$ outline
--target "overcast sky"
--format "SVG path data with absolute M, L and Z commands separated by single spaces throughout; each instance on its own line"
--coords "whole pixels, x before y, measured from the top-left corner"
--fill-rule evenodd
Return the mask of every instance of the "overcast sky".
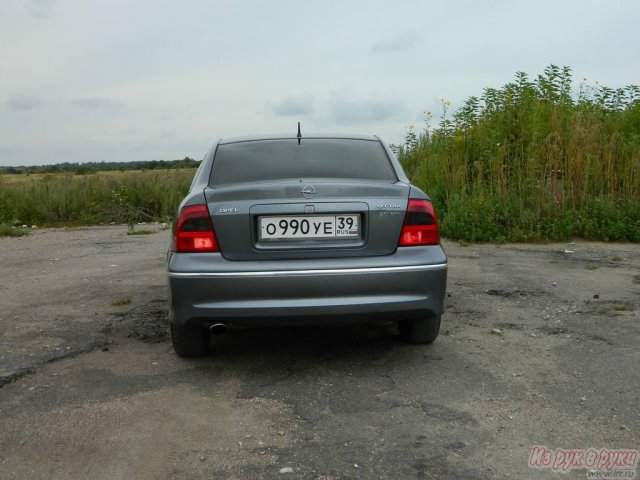
M 200 158 L 218 137 L 258 133 L 295 132 L 299 120 L 304 132 L 378 133 L 387 143 L 400 143 L 409 124 L 422 128 L 423 111 L 440 112 L 440 98 L 450 99 L 453 108 L 470 95 L 480 95 L 484 86 L 500 87 L 521 70 L 535 76 L 551 63 L 572 66 L 576 80 L 584 76 L 612 87 L 640 84 L 640 0 L 464 1 L 342 1 L 86 0 L 0 0 L 0 166 L 69 162 Z

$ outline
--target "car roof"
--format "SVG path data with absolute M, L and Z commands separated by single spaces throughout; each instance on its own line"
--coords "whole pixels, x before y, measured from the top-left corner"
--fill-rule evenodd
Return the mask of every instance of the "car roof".
M 243 136 L 223 138 L 218 141 L 219 144 L 223 144 L 258 141 L 269 140 L 281 140 L 285 139 L 298 140 L 297 136 L 289 134 L 273 134 L 269 135 L 261 135 Z M 374 135 L 336 133 L 334 134 L 303 134 L 301 138 L 302 142 L 306 139 L 338 139 L 357 140 L 380 141 L 378 137 Z

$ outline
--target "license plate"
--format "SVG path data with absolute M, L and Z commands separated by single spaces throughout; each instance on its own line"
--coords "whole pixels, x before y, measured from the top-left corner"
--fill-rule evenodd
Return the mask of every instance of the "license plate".
M 324 216 L 278 216 L 260 217 L 259 222 L 260 238 L 262 240 L 319 239 L 342 238 L 355 238 L 359 237 L 359 215 L 326 215 Z

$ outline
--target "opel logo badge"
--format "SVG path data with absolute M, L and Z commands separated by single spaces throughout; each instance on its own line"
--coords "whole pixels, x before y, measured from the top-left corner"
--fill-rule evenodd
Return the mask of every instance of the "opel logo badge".
M 302 187 L 301 193 L 302 193 L 304 197 L 308 199 L 313 197 L 316 193 L 316 191 L 314 187 L 309 185 Z

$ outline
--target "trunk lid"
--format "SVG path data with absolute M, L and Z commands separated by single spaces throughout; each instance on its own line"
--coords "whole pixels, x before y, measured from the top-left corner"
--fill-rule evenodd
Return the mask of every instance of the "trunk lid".
M 402 182 L 391 183 L 380 181 L 339 180 L 331 179 L 300 179 L 248 183 L 225 186 L 207 187 L 204 193 L 222 255 L 229 260 L 298 259 L 387 255 L 396 250 L 404 219 L 410 187 Z M 274 232 L 280 222 L 284 222 L 277 233 L 281 238 L 268 238 L 267 229 Z M 286 228 L 289 236 L 285 238 L 282 228 Z M 311 235 L 303 235 L 306 226 Z

